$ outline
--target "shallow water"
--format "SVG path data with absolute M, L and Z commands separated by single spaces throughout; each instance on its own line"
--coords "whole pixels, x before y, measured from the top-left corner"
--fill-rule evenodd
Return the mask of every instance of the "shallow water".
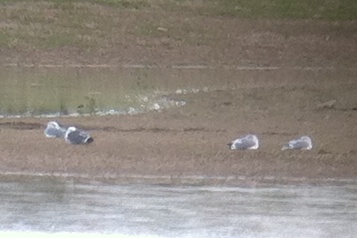
M 232 71 L 212 70 L 205 68 L 166 68 L 136 67 L 132 65 L 128 67 L 77 67 L 6 67 L 0 69 L 0 117 L 13 116 L 60 116 L 95 115 L 138 113 L 178 106 L 182 106 L 187 103 L 179 97 L 183 94 L 194 93 L 225 87 L 218 76 L 223 74 L 231 79 Z
M 58 65 L 54 67 L 41 67 L 37 66 L 29 67 L 3 67 L 0 71 L 0 117 L 17 116 L 61 116 L 96 115 L 138 113 L 178 106 L 184 106 L 187 102 L 181 98 L 182 94 L 204 92 L 218 90 L 229 90 L 250 87 L 278 87 L 290 85 L 293 81 L 301 84 L 300 80 L 305 82 L 308 77 L 310 86 L 319 81 L 319 85 L 327 85 L 330 80 L 344 75 L 353 82 L 355 78 L 354 69 L 306 68 L 281 69 L 277 67 L 219 67 L 215 68 L 192 66 L 174 66 L 166 68 L 133 65 L 118 67 L 102 67 L 98 65 L 94 67 L 62 67 Z
M 184 101 L 172 97 L 176 90 L 184 92 L 188 90 L 197 92 L 202 88 L 199 82 L 191 82 L 189 88 L 185 89 L 185 80 L 175 80 L 181 73 L 180 69 L 167 70 L 134 68 L 112 68 L 83 68 L 15 68 L 10 67 L 1 69 L 0 74 L 0 116 L 48 116 L 69 115 L 73 116 L 80 115 L 92 115 L 136 113 L 163 109 L 167 107 L 185 105 Z M 187 78 L 192 77 L 190 70 L 185 70 Z
M 132 183 L 107 183 L 91 181 L 81 182 L 68 178 L 60 178 L 31 176 L 27 177 L 3 176 L 0 183 L 0 234 L 23 236 L 54 234 L 89 237 L 94 234 L 103 234 L 107 236 L 164 237 L 352 237 L 357 233 L 357 182 L 327 183 L 320 185 L 290 185 L 264 184 L 254 187 L 232 186 L 199 186 Z

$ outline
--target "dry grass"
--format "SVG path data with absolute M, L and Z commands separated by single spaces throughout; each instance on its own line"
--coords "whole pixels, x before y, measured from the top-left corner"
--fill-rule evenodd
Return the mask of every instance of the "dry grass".
M 356 24 L 352 21 L 341 20 L 333 22 L 322 20 L 313 20 L 307 15 L 297 19 L 292 16 L 280 17 L 257 15 L 241 15 L 227 16 L 216 12 L 223 8 L 230 9 L 237 1 L 165 1 L 153 0 L 151 1 L 4 1 L 0 6 L 0 43 L 1 51 L 0 64 L 53 64 L 62 65 L 85 64 L 107 64 L 111 65 L 126 64 L 138 64 L 161 65 L 179 64 L 236 65 L 277 65 L 284 64 L 299 65 L 306 64 L 323 65 L 327 57 L 333 63 L 343 59 L 345 65 L 355 65 L 354 55 Z M 252 9 L 265 6 L 253 1 Z M 248 0 L 238 3 L 249 5 Z M 134 8 L 131 3 L 139 5 Z M 346 3 L 339 1 L 344 7 Z
M 210 18 L 220 16 L 233 16 L 237 18 L 245 18 L 256 19 L 265 18 L 269 19 L 296 18 L 306 19 L 317 18 L 340 20 L 345 19 L 355 19 L 357 10 L 353 1 L 327 1 L 318 5 L 308 0 L 304 1 L 230 1 L 226 0 L 220 1 L 161 1 L 157 0 L 141 1 L 110 1 L 103 0 L 99 1 L 4 1 L 0 8 L 0 19 L 2 31 L 0 35 L 0 43 L 3 47 L 32 49 L 36 48 L 47 49 L 62 47 L 70 47 L 86 49 L 88 51 L 99 48 L 113 47 L 114 42 L 120 44 L 128 40 L 127 34 L 139 37 L 143 35 L 158 38 L 165 36 L 175 39 L 189 40 L 198 37 L 191 34 L 197 34 L 202 36 L 201 43 L 212 40 L 217 40 L 217 36 L 210 31 L 210 27 L 202 28 L 202 24 L 189 20 L 195 15 L 200 22 L 200 18 Z M 141 43 L 145 45 L 146 41 Z

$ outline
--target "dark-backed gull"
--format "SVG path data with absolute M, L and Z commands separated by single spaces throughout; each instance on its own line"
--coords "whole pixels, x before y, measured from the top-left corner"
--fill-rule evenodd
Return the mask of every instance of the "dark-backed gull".
M 72 126 L 68 128 L 65 134 L 65 141 L 70 144 L 87 144 L 93 142 L 93 138 L 86 132 L 76 128 L 77 127 Z

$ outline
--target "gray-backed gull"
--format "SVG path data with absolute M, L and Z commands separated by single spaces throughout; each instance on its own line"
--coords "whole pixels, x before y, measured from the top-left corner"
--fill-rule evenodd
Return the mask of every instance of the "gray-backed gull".
M 259 148 L 259 141 L 256 135 L 250 134 L 246 135 L 246 136 L 238 138 L 234 140 L 228 144 L 230 149 L 233 150 L 255 150 Z
M 51 121 L 47 123 L 47 126 L 44 131 L 45 136 L 49 138 L 54 138 L 63 137 L 65 135 L 67 128 L 58 123 L 58 122 L 55 121 Z
M 310 137 L 307 136 L 303 136 L 299 138 L 294 140 L 289 141 L 289 142 L 282 147 L 282 150 L 311 150 L 312 148 L 312 141 Z

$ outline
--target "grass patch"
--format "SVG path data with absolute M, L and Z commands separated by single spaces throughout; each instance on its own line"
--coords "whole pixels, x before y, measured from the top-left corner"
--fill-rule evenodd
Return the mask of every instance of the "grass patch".
M 316 19 L 339 20 L 356 19 L 357 11 L 357 3 L 353 0 L 210 0 L 211 4 L 215 6 L 214 8 L 208 6 L 207 11 L 215 15 L 250 18 L 287 19 L 285 18 L 294 19 Z
M 151 1 L 152 5 L 158 4 L 163 8 L 170 11 L 180 11 L 193 12 L 201 15 L 210 16 L 224 16 L 254 19 L 314 19 L 337 20 L 351 20 L 357 18 L 357 2 L 353 0 L 199 0 L 195 1 L 189 0 L 174 0 L 161 2 L 153 0 Z
M 357 19 L 357 2 L 354 0 L 193 0 L 167 0 L 163 1 L 159 0 L 88 0 L 90 1 L 79 0 L 75 1 L 71 0 L 45 0 L 44 2 L 52 3 L 54 8 L 70 12 L 76 9 L 78 3 L 108 6 L 120 9 L 150 9 L 154 11 L 158 9 L 166 11 L 184 11 L 193 12 L 209 16 L 227 16 L 245 18 L 294 18 L 313 19 L 315 18 L 333 20 L 346 20 Z M 42 1 L 0 0 L 0 4 L 9 6 L 18 3 L 25 2 L 29 4 L 37 5 Z
M 105 4 L 113 6 L 122 8 L 135 9 L 140 9 L 145 7 L 149 7 L 150 6 L 149 2 L 151 1 L 139 0 L 92 0 L 91 2 L 99 4 Z
M 219 0 L 91 0 L 87 1 L 81 0 L 49 0 L 37 1 L 33 0 L 21 1 L 0 0 L 0 47 L 22 49 L 60 49 L 64 47 L 75 47 L 86 51 L 99 50 L 103 51 L 127 45 L 135 37 L 145 46 L 155 45 L 157 41 L 151 40 L 165 37 L 194 44 L 202 44 L 206 42 L 216 40 L 215 33 L 209 26 L 205 25 L 201 16 L 258 19 L 309 19 L 348 20 L 357 18 L 357 3 L 353 0 Z M 196 16 L 201 17 L 200 21 L 189 21 L 184 19 L 192 19 Z M 170 47 L 168 40 L 165 44 Z
M 140 9 L 145 7 L 149 7 L 152 1 L 144 0 L 73 0 L 44 0 L 44 1 L 52 3 L 54 3 L 54 6 L 63 10 L 70 10 L 74 3 L 88 3 L 104 5 L 121 8 L 124 9 Z M 33 3 L 34 4 L 40 1 L 34 0 L 0 0 L 0 4 L 5 5 L 9 5 L 21 2 Z
M 11 41 L 11 38 L 8 33 L 4 32 L 1 32 L 0 30 L 0 47 L 1 45 L 8 46 Z
M 44 42 L 44 45 L 49 48 L 55 48 L 62 47 L 70 45 L 73 45 L 76 41 L 75 36 L 74 36 L 70 34 L 54 34 L 49 37 L 46 38 Z

